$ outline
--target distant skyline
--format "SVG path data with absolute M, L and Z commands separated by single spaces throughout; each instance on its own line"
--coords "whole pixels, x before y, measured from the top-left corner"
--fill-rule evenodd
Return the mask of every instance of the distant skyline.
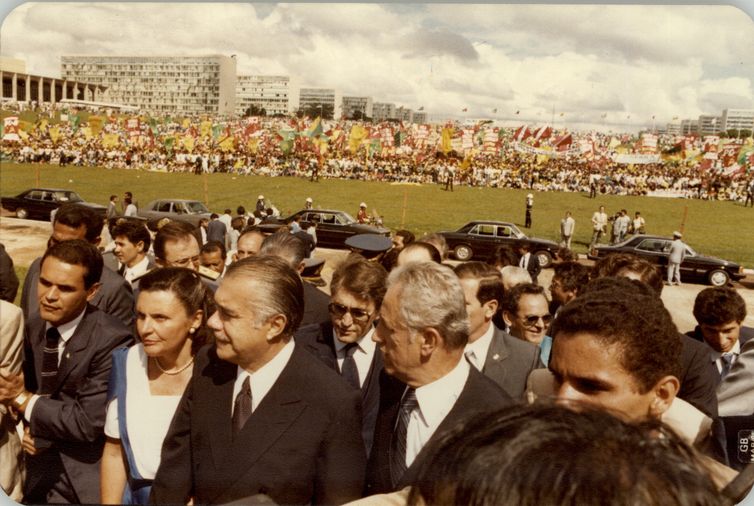
M 0 29 L 0 55 L 25 60 L 29 73 L 60 77 L 61 55 L 236 55 L 238 74 L 292 75 L 303 85 L 340 89 L 343 95 L 371 96 L 374 100 L 418 110 L 421 106 L 434 119 L 492 118 L 512 124 L 552 124 L 557 128 L 633 131 L 656 123 L 660 127 L 674 118 L 695 119 L 701 114 L 719 114 L 726 108 L 754 109 L 754 22 L 746 13 L 732 6 L 689 6 L 434 4 L 116 3 L 24 3 L 8 14 Z

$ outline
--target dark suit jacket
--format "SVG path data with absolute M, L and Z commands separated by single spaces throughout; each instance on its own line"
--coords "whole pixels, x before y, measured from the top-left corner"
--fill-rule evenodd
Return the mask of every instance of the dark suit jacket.
M 227 229 L 224 223 L 218 219 L 210 220 L 207 227 L 207 241 L 218 241 L 224 245 L 225 245 L 225 241 Z
M 100 280 L 101 286 L 90 303 L 105 312 L 114 316 L 130 328 L 134 322 L 134 297 L 130 286 L 123 277 L 104 266 Z M 37 285 L 39 278 L 41 263 L 41 257 L 35 260 L 30 266 L 24 281 L 21 303 L 25 319 L 30 319 L 39 315 L 38 306 Z
M 717 372 L 717 367 L 716 363 L 722 354 L 716 351 L 707 345 L 699 326 L 696 326 L 694 330 L 686 333 L 686 335 L 706 345 L 709 355 L 708 359 L 713 365 Z M 747 342 L 753 338 L 754 338 L 754 328 L 746 327 L 742 326 L 739 335 L 739 341 L 741 348 Z M 719 384 L 720 376 L 718 373 L 717 378 Z
M 27 473 L 25 491 L 33 496 L 48 472 L 47 462 L 51 452 L 57 452 L 79 499 L 84 503 L 99 503 L 99 463 L 103 448 L 107 390 L 111 367 L 113 349 L 133 344 L 131 332 L 116 318 L 89 304 L 83 318 L 65 347 L 58 371 L 56 388 L 50 397 L 40 397 L 33 406 L 30 422 L 30 431 L 39 447 L 51 444 L 50 448 L 37 457 L 27 456 Z M 27 389 L 35 393 L 41 383 L 45 322 L 37 315 L 26 322 L 24 375 Z
M 540 352 L 539 347 L 523 340 L 511 336 L 494 326 L 494 333 L 482 371 L 484 375 L 491 379 L 503 389 L 508 395 L 517 400 L 523 400 L 528 377 L 531 371 L 539 367 L 543 367 L 539 359 Z
M 382 353 L 377 346 L 368 375 L 364 380 L 361 390 L 362 406 L 362 436 L 364 440 L 366 451 L 368 456 L 372 447 L 375 425 L 379 408 L 380 390 L 380 374 L 384 368 Z M 332 370 L 339 374 L 336 349 L 334 343 L 335 338 L 331 322 L 327 321 L 320 324 L 312 324 L 301 328 L 295 335 L 296 343 L 314 355 Z
M 533 282 L 536 283 L 538 278 L 538 276 L 541 271 L 541 267 L 538 259 L 534 252 L 531 252 L 530 258 L 527 266 L 527 270 L 531 277 Z M 518 263 L 521 259 L 521 256 L 518 257 Z
M 231 429 L 233 387 L 237 374 L 237 366 L 219 359 L 213 346 L 206 346 L 197 354 L 193 376 L 184 394 L 163 445 L 161 462 L 152 489 L 150 502 L 160 504 L 184 504 L 193 495 L 195 504 L 225 503 L 260 494 L 269 496 L 276 504 L 341 504 L 358 498 L 362 489 L 366 456 L 360 433 L 360 396 L 336 375 L 299 347 L 295 348 L 290 360 L 273 386 L 235 438 Z
M 468 379 L 456 403 L 411 465 L 405 473 L 397 487 L 393 487 L 391 483 L 389 461 L 390 442 L 394 429 L 402 396 L 407 385 L 397 382 L 390 384 L 382 383 L 380 407 L 375 430 L 374 442 L 367 468 L 365 495 L 385 493 L 400 489 L 413 483 L 426 455 L 425 448 L 442 434 L 451 429 L 463 420 L 481 412 L 487 412 L 513 405 L 513 399 L 491 380 L 471 366 Z M 381 379 L 385 380 L 390 377 L 383 371 Z
M 688 402 L 712 418 L 716 418 L 718 414 L 716 388 L 719 382 L 719 373 L 714 363 L 709 360 L 709 346 L 681 333 L 682 347 L 680 360 L 681 369 L 679 378 L 681 385 L 677 396 Z
M 312 284 L 303 280 L 304 296 L 304 314 L 302 319 L 301 326 L 324 322 L 329 320 L 328 304 L 330 303 L 330 297 L 325 293 Z

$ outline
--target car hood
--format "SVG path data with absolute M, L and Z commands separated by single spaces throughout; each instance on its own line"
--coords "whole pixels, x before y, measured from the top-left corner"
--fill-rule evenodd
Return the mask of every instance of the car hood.
M 730 266 L 736 268 L 740 266 L 738 263 L 730 261 L 725 260 L 717 257 L 698 254 L 691 257 L 686 258 L 691 259 L 698 261 L 709 264 Z

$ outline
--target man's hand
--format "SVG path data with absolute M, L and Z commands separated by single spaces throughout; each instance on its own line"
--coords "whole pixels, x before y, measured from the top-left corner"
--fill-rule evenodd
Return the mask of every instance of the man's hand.
M 34 440 L 30 434 L 30 430 L 28 426 L 24 428 L 24 434 L 22 442 L 22 447 L 25 453 L 33 456 L 38 454 L 38 450 L 35 446 Z
M 12 374 L 8 376 L 0 374 L 0 403 L 9 404 L 20 394 L 25 391 L 23 372 L 16 374 Z

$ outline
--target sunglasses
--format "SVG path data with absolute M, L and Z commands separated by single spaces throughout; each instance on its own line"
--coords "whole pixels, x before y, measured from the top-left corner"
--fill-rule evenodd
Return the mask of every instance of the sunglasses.
M 335 302 L 328 304 L 328 311 L 334 316 L 341 319 L 346 313 L 350 314 L 353 320 L 358 321 L 367 321 L 372 315 L 372 313 L 360 308 L 349 307 Z
M 534 327 L 539 321 L 541 319 L 545 327 L 549 325 L 553 318 L 551 314 L 546 314 L 541 316 L 535 315 L 529 315 L 521 318 L 524 323 L 524 326 L 529 327 Z

